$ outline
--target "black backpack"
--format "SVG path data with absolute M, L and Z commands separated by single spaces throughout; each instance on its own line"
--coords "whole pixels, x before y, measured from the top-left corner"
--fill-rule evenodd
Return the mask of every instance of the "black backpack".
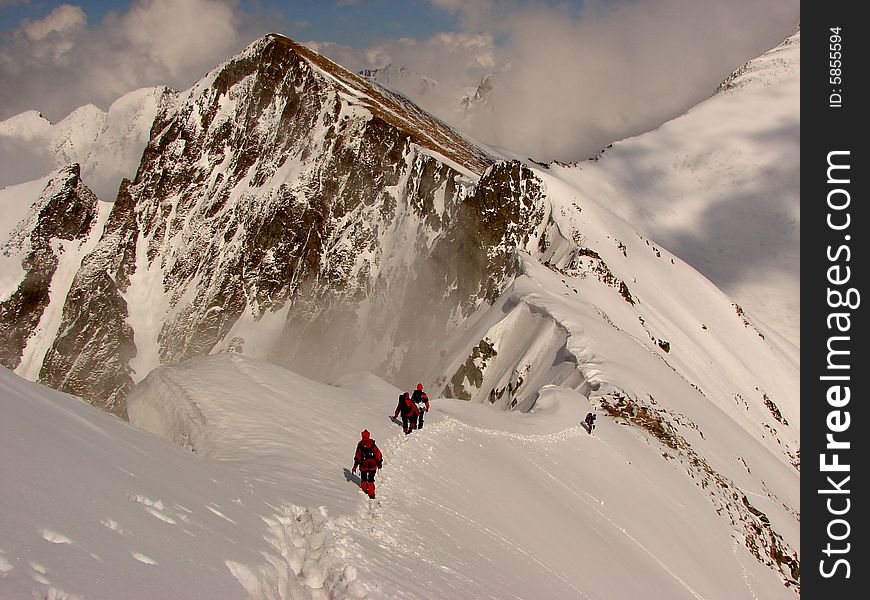
M 375 444 L 373 443 L 368 447 L 360 443 L 359 447 L 360 449 L 360 456 L 361 458 L 360 463 L 368 459 L 375 459 L 375 451 L 374 453 Z

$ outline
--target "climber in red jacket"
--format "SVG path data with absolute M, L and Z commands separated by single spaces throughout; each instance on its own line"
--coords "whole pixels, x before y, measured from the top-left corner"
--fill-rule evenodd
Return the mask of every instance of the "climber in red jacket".
M 382 454 L 376 445 L 375 440 L 371 438 L 368 430 L 361 431 L 361 440 L 358 442 L 354 458 L 354 465 L 352 469 L 353 474 L 359 467 L 361 481 L 360 486 L 363 491 L 368 494 L 370 498 L 375 499 L 375 485 L 374 480 L 376 472 L 382 467 Z
M 402 418 L 403 430 L 406 435 L 410 433 L 416 428 L 417 422 L 420 412 L 417 406 L 413 401 L 408 392 L 404 392 L 399 398 L 399 401 L 392 419 L 397 419 L 401 412 Z
M 411 397 L 412 400 L 418 408 L 419 414 L 416 429 L 422 429 L 424 417 L 424 413 L 429 411 L 430 405 L 428 395 L 423 390 L 423 384 L 419 382 Z

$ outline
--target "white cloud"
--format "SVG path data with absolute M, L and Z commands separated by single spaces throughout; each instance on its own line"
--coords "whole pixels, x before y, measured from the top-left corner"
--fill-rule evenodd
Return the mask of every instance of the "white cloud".
M 427 39 L 391 39 L 362 50 L 334 44 L 308 42 L 313 47 L 351 70 L 395 65 L 437 82 L 437 86 L 421 85 L 414 77 L 390 83 L 434 114 L 463 128 L 475 138 L 542 160 L 580 160 L 590 157 L 611 142 L 655 128 L 709 96 L 724 77 L 746 61 L 773 47 L 793 32 L 799 22 L 799 1 L 789 0 L 763 4 L 752 0 L 733 0 L 725 4 L 716 0 L 652 0 L 618 3 L 589 0 L 580 10 L 552 2 L 508 0 L 429 0 L 433 6 L 458 14 L 463 30 L 438 33 Z M 486 75 L 494 85 L 487 104 L 468 111 L 461 106 L 462 97 L 472 95 Z
M 87 22 L 87 17 L 80 7 L 67 4 L 63 4 L 52 10 L 45 18 L 38 20 L 27 19 L 22 22 L 21 29 L 30 40 L 39 41 L 45 39 L 51 32 L 63 35 L 76 33 L 85 27 Z
M 465 128 L 476 138 L 541 159 L 579 160 L 588 157 L 612 141 L 647 130 L 676 115 L 706 97 L 731 70 L 778 43 L 793 31 L 799 20 L 799 0 L 760 3 L 754 0 L 695 0 L 650 0 L 617 3 L 589 0 L 579 12 L 550 1 L 490 0 L 429 0 L 432 6 L 456 14 L 462 28 L 423 39 L 398 38 L 363 49 L 326 41 L 307 44 L 351 70 L 389 65 L 404 66 L 438 85 L 412 84 L 403 91 L 433 113 Z M 265 32 L 291 29 L 278 12 L 253 16 L 243 11 L 238 0 L 134 0 L 125 14 L 111 13 L 100 23 L 87 23 L 81 8 L 64 4 L 40 21 L 26 21 L 0 38 L 0 119 L 34 108 L 54 122 L 88 101 L 104 108 L 129 89 L 166 84 L 181 90 Z M 495 72 L 491 103 L 483 110 L 464 113 L 459 101 L 474 91 L 484 76 Z
M 125 14 L 111 12 L 99 23 L 89 23 L 81 7 L 68 4 L 59 6 L 41 20 L 23 20 L 16 29 L 6 32 L 0 40 L 0 120 L 30 109 L 37 109 L 54 123 L 77 107 L 91 102 L 105 109 L 113 101 L 128 91 L 146 86 L 163 85 L 185 89 L 212 68 L 264 33 L 281 26 L 281 19 L 274 13 L 253 15 L 242 11 L 238 0 L 134 0 Z
M 364 53 L 370 67 L 390 62 L 437 79 L 439 88 L 415 95 L 414 87 L 402 90 L 432 112 L 467 129 L 474 137 L 541 159 L 579 160 L 589 157 L 609 143 L 653 128 L 709 96 L 721 80 L 741 64 L 771 48 L 793 32 L 799 21 L 799 1 L 791 0 L 763 4 L 750 0 L 734 0 L 725 4 L 716 0 L 650 0 L 618 4 L 589 1 L 581 11 L 549 2 L 429 0 L 434 6 L 456 12 L 461 18 L 464 31 L 442 33 L 418 42 L 387 41 Z M 464 112 L 459 101 L 489 73 L 496 73 L 489 104 L 471 113 Z

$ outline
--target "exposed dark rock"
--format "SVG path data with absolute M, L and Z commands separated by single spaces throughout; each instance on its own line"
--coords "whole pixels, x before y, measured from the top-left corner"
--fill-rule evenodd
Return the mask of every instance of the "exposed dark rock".
M 127 321 L 127 304 L 123 297 L 135 266 L 137 231 L 133 214 L 134 204 L 128 192 L 129 182 L 125 180 L 105 227 L 101 242 L 84 260 L 74 280 L 64 307 L 60 333 L 45 358 L 39 380 L 52 387 L 84 397 L 94 404 L 125 419 L 126 408 L 124 397 L 133 384 L 129 362 L 136 354 L 132 329 Z
M 466 390 L 466 385 L 475 388 L 480 388 L 483 382 L 484 375 L 488 362 L 498 354 L 491 341 L 484 338 L 475 346 L 465 362 L 455 372 L 445 390 L 445 396 L 468 400 L 472 400 L 472 395 Z M 503 389 L 500 393 L 491 390 L 490 402 L 493 403 L 503 395 Z
M 41 197 L 34 206 L 28 218 L 16 227 L 8 244 L 1 249 L 6 255 L 21 254 L 24 276 L 17 289 L 0 306 L 0 363 L 10 369 L 15 369 L 20 363 L 27 341 L 36 329 L 50 300 L 49 291 L 59 260 L 58 250 L 52 245 L 54 240 L 84 240 L 89 234 L 97 212 L 97 197 L 81 182 L 79 164 L 74 164 L 58 171 L 48 183 Z

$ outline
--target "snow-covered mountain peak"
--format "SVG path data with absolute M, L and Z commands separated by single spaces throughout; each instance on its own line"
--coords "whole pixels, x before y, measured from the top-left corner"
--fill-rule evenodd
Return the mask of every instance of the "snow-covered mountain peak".
M 5 120 L 0 122 L 0 136 L 13 137 L 18 137 L 31 140 L 42 136 L 51 127 L 51 123 L 39 112 L 35 110 L 28 110 Z
M 799 75 L 800 29 L 794 34 L 785 40 L 781 44 L 758 57 L 749 61 L 736 70 L 720 84 L 714 94 L 727 94 L 746 86 L 768 86 L 780 84 L 786 80 Z
M 412 141 L 427 149 L 441 154 L 465 168 L 479 175 L 494 159 L 450 126 L 422 110 L 406 98 L 371 80 L 344 68 L 324 56 L 297 42 L 274 32 L 255 41 L 237 56 L 214 70 L 189 91 L 194 94 L 215 84 L 219 90 L 225 84 L 232 82 L 243 73 L 250 74 L 253 67 L 264 75 L 271 70 L 273 74 L 289 68 L 294 61 L 301 60 L 329 85 L 334 85 L 350 111 L 362 110 L 411 136 Z
M 158 110 L 174 93 L 164 86 L 135 90 L 120 97 L 105 111 L 92 104 L 81 106 L 55 124 L 51 124 L 35 111 L 28 111 L 0 123 L 0 156 L 7 160 L 0 170 L 0 186 L 8 186 L 26 182 L 64 165 L 75 163 L 80 165 L 85 183 L 102 199 L 108 201 L 114 200 L 122 178 L 134 176 L 154 118 Z

